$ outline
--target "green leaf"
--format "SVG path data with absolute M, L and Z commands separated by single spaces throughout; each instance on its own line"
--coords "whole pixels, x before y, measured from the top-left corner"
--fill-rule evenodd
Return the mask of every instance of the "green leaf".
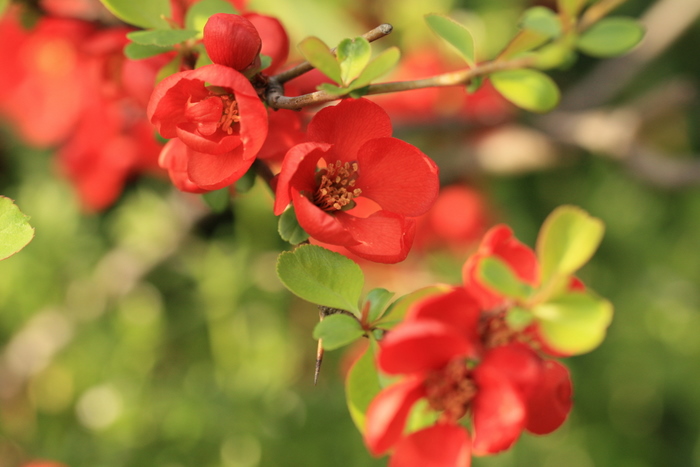
M 0 0 L 0 16 L 4 14 L 5 11 L 9 5 L 10 4 L 10 0 Z
M 198 32 L 193 30 L 186 30 L 178 29 L 174 30 L 170 29 L 158 29 L 160 30 L 138 31 L 127 33 L 127 36 L 132 42 L 143 45 L 153 45 L 163 47 L 172 46 L 186 41 L 197 36 Z
M 351 343 L 364 335 L 364 331 L 359 323 L 354 317 L 339 313 L 327 316 L 315 326 L 313 334 L 314 338 L 322 340 L 322 345 L 325 350 L 333 350 L 344 346 Z
M 481 87 L 483 83 L 483 78 L 482 76 L 478 76 L 471 79 L 466 87 L 467 93 L 472 94 L 478 91 Z
M 520 280 L 506 263 L 496 257 L 492 256 L 483 259 L 479 262 L 477 273 L 480 280 L 485 286 L 505 296 L 518 299 L 525 300 L 530 296 L 533 290 L 528 284 L 524 283 Z
M 326 92 L 329 94 L 339 96 L 346 94 L 351 90 L 347 88 L 343 88 L 327 83 L 322 83 L 316 87 L 318 89 Z
M 494 73 L 489 76 L 497 91 L 514 104 L 524 109 L 535 112 L 546 112 L 553 109 L 558 104 L 560 97 L 559 89 L 552 79 L 539 71 L 527 69 L 519 69 Z
M 474 43 L 470 32 L 464 26 L 450 18 L 444 15 L 438 14 L 427 14 L 425 19 L 431 29 L 439 36 L 446 41 L 456 49 L 469 66 L 475 66 L 475 61 Z
M 562 12 L 569 17 L 573 17 L 577 16 L 585 4 L 586 4 L 587 0 L 557 0 L 558 10 Z
M 158 83 L 167 77 L 179 71 L 182 63 L 183 57 L 181 54 L 176 54 L 174 58 L 167 63 L 161 67 L 156 76 L 156 83 Z
M 278 231 L 282 239 L 294 245 L 302 242 L 308 239 L 309 236 L 298 223 L 293 206 L 291 206 L 286 210 L 285 210 L 279 218 L 278 227 Z
M 346 86 L 359 76 L 368 64 L 371 57 L 371 47 L 369 41 L 362 37 L 358 37 L 354 39 L 345 39 L 340 42 L 337 48 L 336 56 L 339 63 L 342 83 Z
M 520 331 L 524 329 L 532 323 L 534 317 L 531 311 L 520 307 L 514 306 L 507 311 L 506 318 L 506 322 L 511 329 L 516 331 Z
M 603 341 L 607 328 L 612 320 L 613 308 L 610 302 L 593 295 L 589 293 L 570 293 L 534 307 L 532 311 L 538 322 L 542 336 L 553 349 L 571 355 L 584 353 L 593 350 Z
M 526 29 L 521 29 L 518 33 L 509 43 L 498 56 L 498 60 L 506 60 L 532 50 L 542 45 L 551 39 L 548 36 L 534 30 Z
M 321 39 L 311 36 L 301 41 L 298 46 L 299 50 L 307 61 L 325 75 L 337 83 L 342 83 L 340 65 L 327 46 Z
M 152 45 L 144 45 L 131 42 L 124 47 L 124 53 L 127 58 L 134 60 L 149 58 L 173 50 L 173 47 L 163 47 Z
M 369 323 L 372 323 L 381 317 L 391 299 L 396 294 L 394 293 L 382 288 L 374 288 L 365 296 L 365 303 L 370 302 L 370 307 L 368 317 Z
M 524 12 L 521 21 L 521 26 L 523 29 L 535 31 L 549 38 L 555 38 L 561 35 L 562 29 L 560 20 L 555 12 L 548 8 L 540 6 L 536 6 L 528 9 Z
M 362 88 L 368 85 L 374 80 L 391 70 L 398 62 L 400 58 L 400 50 L 396 47 L 391 47 L 373 58 L 358 77 L 352 83 L 351 89 L 357 89 Z
M 0 260 L 6 259 L 19 251 L 23 248 L 31 241 L 34 236 L 34 228 L 28 224 L 29 217 L 22 213 L 10 198 L 0 196 Z
M 284 252 L 279 256 L 277 266 L 277 274 L 284 285 L 292 292 L 298 296 L 312 303 L 359 313 L 358 304 L 364 281 L 363 273 L 359 266 L 347 257 L 315 245 L 304 245 L 297 248 L 292 252 Z
M 241 194 L 246 193 L 252 189 L 255 184 L 257 177 L 257 173 L 255 167 L 251 167 L 244 175 L 235 182 L 235 189 L 237 193 Z
M 230 197 L 230 193 L 228 187 L 217 190 L 212 191 L 202 194 L 202 198 L 212 211 L 216 213 L 220 213 L 226 210 L 229 205 Z
M 350 368 L 345 384 L 346 394 L 346 400 L 350 414 L 355 424 L 360 432 L 364 433 L 365 415 L 369 406 L 372 401 L 381 390 L 378 373 L 374 361 L 374 356 L 370 346 L 362 355 Z
M 543 224 L 538 236 L 536 248 L 537 254 L 540 264 L 541 283 L 546 285 L 553 276 L 567 276 L 572 274 L 580 268 L 590 259 L 602 240 L 605 226 L 601 220 L 593 217 L 580 208 L 573 206 L 561 206 L 554 210 L 547 218 Z
M 419 300 L 430 296 L 434 296 L 446 293 L 453 289 L 450 285 L 439 284 L 419 289 L 403 296 L 396 300 L 389 308 L 380 321 L 382 328 L 392 327 L 402 321 L 410 307 Z
M 197 31 L 198 33 L 202 32 L 206 23 L 211 16 L 217 13 L 239 14 L 239 12 L 235 9 L 231 3 L 225 0 L 202 0 L 189 7 L 185 16 L 185 28 Z
M 171 17 L 170 0 L 100 0 L 103 5 L 114 15 L 125 22 L 145 29 L 156 28 L 164 29 L 170 27 L 165 19 Z
M 626 53 L 639 43 L 643 37 L 645 32 L 643 27 L 636 19 L 625 17 L 609 17 L 601 20 L 582 33 L 579 38 L 577 43 L 578 49 L 590 56 L 605 58 L 616 56 Z

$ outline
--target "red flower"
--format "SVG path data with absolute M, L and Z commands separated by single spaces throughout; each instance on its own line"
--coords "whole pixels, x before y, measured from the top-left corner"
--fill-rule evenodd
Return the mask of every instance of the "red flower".
M 271 65 L 264 70 L 266 74 L 271 75 L 275 73 L 279 67 L 285 64 L 289 53 L 289 38 L 283 26 L 280 21 L 273 17 L 268 16 L 255 13 L 247 13 L 242 15 L 253 24 L 260 35 L 262 42 L 262 48 L 259 53 L 271 57 Z
M 456 288 L 450 292 L 420 301 L 411 308 L 404 322 L 389 332 L 381 342 L 378 363 L 381 370 L 389 374 L 405 375 L 404 379 L 384 389 L 371 403 L 366 415 L 365 441 L 373 454 L 380 455 L 394 447 L 391 467 L 417 467 L 425 465 L 448 467 L 469 465 L 470 452 L 480 455 L 499 452 L 510 447 L 524 429 L 537 433 L 548 433 L 563 423 L 571 406 L 571 386 L 566 369 L 557 363 L 543 360 L 525 344 L 513 343 L 485 350 L 479 336 L 481 312 L 476 302 L 464 289 Z M 419 399 L 425 399 L 432 410 L 439 413 L 438 424 L 404 436 L 405 424 L 412 407 Z M 473 437 L 463 429 L 458 421 L 465 416 L 471 416 Z M 435 455 L 433 464 L 424 464 L 422 458 Z
M 402 261 L 410 249 L 415 229 L 415 217 L 425 213 L 435 200 L 439 187 L 437 166 L 424 154 L 413 146 L 390 136 L 392 131 L 389 117 L 378 105 L 364 99 L 343 101 L 336 106 L 323 109 L 311 121 L 308 128 L 308 142 L 293 146 L 285 156 L 276 186 L 275 214 L 280 215 L 291 201 L 294 206 L 299 224 L 312 237 L 321 242 L 342 246 L 358 256 L 378 262 L 391 263 Z
M 218 13 L 211 16 L 204 27 L 203 36 L 203 42 L 209 56 L 214 63 L 222 65 L 241 71 L 253 63 L 257 58 L 262 46 L 262 41 L 255 26 L 247 19 L 239 15 L 222 13 Z
M 150 120 L 164 138 L 179 138 L 187 148 L 186 161 L 187 175 L 192 182 L 202 189 L 213 190 L 228 186 L 242 176 L 252 163 L 266 138 L 268 129 L 267 112 L 249 81 L 244 76 L 234 69 L 214 64 L 190 71 L 179 72 L 163 80 L 155 89 L 148 106 L 147 112 Z

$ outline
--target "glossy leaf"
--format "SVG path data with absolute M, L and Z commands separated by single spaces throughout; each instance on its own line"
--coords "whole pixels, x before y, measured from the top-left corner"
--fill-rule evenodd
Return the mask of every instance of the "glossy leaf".
M 322 345 L 325 350 L 333 350 L 349 344 L 361 337 L 365 333 L 359 322 L 353 317 L 343 314 L 333 314 L 326 317 L 316 325 L 313 333 L 314 339 L 322 339 Z
M 365 415 L 370 404 L 375 397 L 381 390 L 378 373 L 374 361 L 374 356 L 370 346 L 352 366 L 349 371 L 345 384 L 346 394 L 346 402 L 353 421 L 361 433 L 364 432 L 365 419 Z
M 28 244 L 34 236 L 34 228 L 29 225 L 29 217 L 22 213 L 10 198 L 0 196 L 0 261 L 18 252 Z
M 518 69 L 494 73 L 489 76 L 496 90 L 512 103 L 524 109 L 535 112 L 546 112 L 553 109 L 558 104 L 560 97 L 560 92 L 553 80 L 546 75 L 536 70 L 524 69 Z
M 425 19 L 430 28 L 439 36 L 455 48 L 469 66 L 475 66 L 475 61 L 474 42 L 471 34 L 463 25 L 444 15 L 436 14 L 427 14 Z
M 538 322 L 541 335 L 552 348 L 566 354 L 580 354 L 593 350 L 603 341 L 607 328 L 612 320 L 613 308 L 608 301 L 588 293 L 570 293 L 534 307 L 532 311 Z
M 371 57 L 371 47 L 369 41 L 361 37 L 353 39 L 345 39 L 340 42 L 337 48 L 336 56 L 339 63 L 342 83 L 347 86 L 356 78 L 360 75 L 367 65 Z
M 155 28 L 165 29 L 170 27 L 165 19 L 171 16 L 170 0 L 100 0 L 103 5 L 113 14 L 126 23 L 146 29 Z
M 131 42 L 124 47 L 124 53 L 127 58 L 134 60 L 149 58 L 169 51 L 174 49 L 171 47 L 163 47 L 152 45 L 144 45 Z
M 527 284 L 523 283 L 519 279 L 507 264 L 496 257 L 492 256 L 482 259 L 479 263 L 477 272 L 479 280 L 482 284 L 503 296 L 525 300 L 529 297 L 532 292 L 532 288 Z
M 373 81 L 391 70 L 398 62 L 400 58 L 400 50 L 396 47 L 391 47 L 378 55 L 371 60 L 362 72 L 352 83 L 351 89 L 356 89 L 364 87 L 368 85 Z
M 544 222 L 539 234 L 536 247 L 538 257 L 540 264 L 541 283 L 545 284 L 554 276 L 564 276 L 571 275 L 581 267 L 590 259 L 602 240 L 605 226 L 601 220 L 593 217 L 580 208 L 573 206 L 561 206 L 553 211 Z
M 223 0 L 201 0 L 188 8 L 185 18 L 185 28 L 197 31 L 198 33 L 202 32 L 206 23 L 211 16 L 217 13 L 222 13 L 235 14 L 239 13 L 230 2 Z
M 369 291 L 365 298 L 365 303 L 370 302 L 370 307 L 368 317 L 369 322 L 372 323 L 381 317 L 387 306 L 395 294 L 395 293 L 382 288 L 376 288 Z
M 364 281 L 363 273 L 359 266 L 347 257 L 315 245 L 304 245 L 297 248 L 292 252 L 284 252 L 279 256 L 277 266 L 277 274 L 284 285 L 292 292 L 298 296 L 312 303 L 359 313 L 358 304 Z
M 638 44 L 644 36 L 644 28 L 639 22 L 632 18 L 622 17 L 609 17 L 601 20 L 582 33 L 578 40 L 577 46 L 582 52 L 595 57 L 612 57 L 626 53 Z
M 524 29 L 535 31 L 549 38 L 556 38 L 561 34 L 562 28 L 559 18 L 554 11 L 548 8 L 540 6 L 536 6 L 528 9 L 524 12 L 521 21 L 521 27 Z
M 315 37 L 308 37 L 300 42 L 298 47 L 304 58 L 322 73 L 337 83 L 342 83 L 340 66 L 334 55 L 330 51 L 327 45 L 321 40 Z
M 162 47 L 166 47 L 181 43 L 198 35 L 198 32 L 193 30 L 184 30 L 178 29 L 174 30 L 170 29 L 159 29 L 161 30 L 137 31 L 128 33 L 127 36 L 132 42 L 143 45 L 153 45 Z
M 308 239 L 309 235 L 303 229 L 299 224 L 293 207 L 291 206 L 280 215 L 278 225 L 278 231 L 282 239 L 294 245 L 302 242 Z

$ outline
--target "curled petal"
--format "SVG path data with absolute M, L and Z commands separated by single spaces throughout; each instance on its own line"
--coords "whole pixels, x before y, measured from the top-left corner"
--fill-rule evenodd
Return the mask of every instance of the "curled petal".
M 410 378 L 394 384 L 381 391 L 371 403 L 367 411 L 366 417 L 364 439 L 371 453 L 376 456 L 381 455 L 389 449 L 401 438 L 407 418 L 411 408 L 417 400 L 425 396 L 425 391 L 421 378 Z
M 387 137 L 369 140 L 359 148 L 357 159 L 360 170 L 357 186 L 362 190 L 362 195 L 375 201 L 385 210 L 411 217 L 415 217 L 426 213 L 434 203 L 439 192 L 438 168 L 434 162 L 414 146 L 395 138 Z
M 471 467 L 471 440 L 467 431 L 458 425 L 446 424 L 439 424 L 434 426 L 415 432 L 399 441 L 389 463 L 389 467 Z
M 372 261 L 386 263 L 397 263 L 405 259 L 411 247 L 415 233 L 415 220 L 394 213 L 385 211 L 378 211 L 365 218 L 356 217 L 347 213 L 340 211 L 335 216 L 351 235 L 355 242 L 351 245 L 343 245 L 351 252 L 361 257 Z
M 427 320 L 405 321 L 389 332 L 381 342 L 381 350 L 378 356 L 378 366 L 385 372 L 389 374 L 400 374 L 421 373 L 442 368 L 450 361 L 459 357 L 466 357 L 474 352 L 474 343 L 465 338 L 457 329 L 443 322 L 425 319 Z
M 198 187 L 210 190 L 215 190 L 228 186 L 243 176 L 253 163 L 254 159 L 244 159 L 242 156 L 242 147 L 227 154 L 210 154 L 189 150 L 188 155 L 187 175 Z
M 291 197 L 299 224 L 308 234 L 321 242 L 348 247 L 350 245 L 358 243 L 353 236 L 343 224 L 339 221 L 337 217 L 327 213 L 311 202 L 308 198 L 298 191 L 291 189 Z
M 475 300 L 462 288 L 455 287 L 448 293 L 429 297 L 414 304 L 409 311 L 406 318 L 408 321 L 429 319 L 439 321 L 454 328 L 463 336 L 474 343 L 478 342 L 477 328 L 481 312 Z
M 308 140 L 313 141 L 330 143 L 335 145 L 335 151 L 342 162 L 351 162 L 357 160 L 359 149 L 366 142 L 372 139 L 391 136 L 392 130 L 390 118 L 380 106 L 366 99 L 345 99 L 335 106 L 326 107 L 317 113 L 308 126 Z
M 213 62 L 240 71 L 249 66 L 257 57 L 262 45 L 261 39 L 255 26 L 247 19 L 240 15 L 222 13 L 218 13 L 211 16 L 205 25 L 203 32 L 203 43 L 209 56 Z
M 565 366 L 556 361 L 546 360 L 543 365 L 543 369 L 538 386 L 533 393 L 527 400 L 527 407 L 528 413 L 526 429 L 534 434 L 547 434 L 558 428 L 566 419 L 572 407 L 572 386 L 568 371 Z
M 160 154 L 159 161 L 160 167 L 168 170 L 169 177 L 175 186 L 181 191 L 200 194 L 208 191 L 201 188 L 191 181 L 187 173 L 188 148 L 178 139 L 172 139 L 164 146 Z
M 318 160 L 329 150 L 330 145 L 322 143 L 303 143 L 295 146 L 290 149 L 285 156 L 277 180 L 275 190 L 275 194 L 274 215 L 280 215 L 291 201 L 291 179 L 296 178 L 299 182 L 299 177 L 303 177 L 307 184 L 304 184 L 302 180 L 302 185 L 308 184 L 313 185 L 316 165 Z M 302 189 L 311 190 L 315 189 L 315 186 L 301 186 Z

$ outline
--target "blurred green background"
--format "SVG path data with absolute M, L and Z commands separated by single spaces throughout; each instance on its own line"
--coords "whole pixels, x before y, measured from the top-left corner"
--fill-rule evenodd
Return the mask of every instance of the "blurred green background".
M 314 306 L 291 297 L 277 280 L 274 269 L 277 253 L 287 246 L 278 238 L 268 190 L 259 182 L 251 192 L 236 197 L 230 211 L 212 215 L 197 198 L 177 193 L 165 181 L 144 179 L 130 185 L 116 206 L 98 215 L 83 215 L 70 186 L 55 173 L 52 152 L 27 149 L 4 127 L 0 150 L 0 193 L 14 199 L 36 229 L 36 239 L 22 252 L 0 263 L 0 467 L 14 467 L 34 458 L 54 459 L 73 467 L 157 467 L 356 466 L 385 465 L 387 460 L 370 458 L 345 408 L 342 380 L 343 352 L 328 353 L 319 386 L 312 386 L 315 345 L 310 333 L 318 317 Z M 603 467 L 700 466 L 700 177 L 691 178 L 700 161 L 700 108 L 694 94 L 700 84 L 700 28 L 696 21 L 687 30 L 665 17 L 666 29 L 678 28 L 678 39 L 664 47 L 659 57 L 641 58 L 643 66 L 615 93 L 598 103 L 638 114 L 634 141 L 660 155 L 650 169 L 640 168 L 633 157 L 603 142 L 603 133 L 587 137 L 558 134 L 555 126 L 577 109 L 575 103 L 554 122 L 523 113 L 518 126 L 546 139 L 553 156 L 528 168 L 494 170 L 484 159 L 484 138 L 498 130 L 447 125 L 396 128 L 396 133 L 438 160 L 446 182 L 466 179 L 485 192 L 497 220 L 510 223 L 519 238 L 532 246 L 543 218 L 556 206 L 572 202 L 605 221 L 608 230 L 599 252 L 580 274 L 585 283 L 615 304 L 615 317 L 606 341 L 594 353 L 566 360 L 574 379 L 575 406 L 568 422 L 554 434 L 542 437 L 525 436 L 506 454 L 475 460 L 475 466 Z M 514 0 L 454 2 L 424 0 L 368 2 L 302 0 L 253 0 L 249 7 L 281 17 L 295 40 L 314 34 L 330 43 L 365 32 L 374 20 L 394 23 L 398 30 L 391 40 L 410 48 L 420 41 L 436 42 L 422 22 L 422 13 L 457 9 L 457 16 L 482 26 L 485 58 L 509 37 L 525 1 Z M 566 95 L 601 66 L 598 60 L 581 57 L 570 69 L 552 73 Z M 437 253 L 429 258 L 434 280 L 458 281 L 462 258 Z M 663 92 L 678 83 L 680 96 L 647 114 L 640 101 Z M 618 11 L 640 17 L 655 2 L 630 0 Z M 675 163 L 684 177 L 661 182 L 655 177 Z M 596 84 L 601 89 L 622 77 L 613 73 Z M 674 2 L 698 11 L 696 0 Z M 522 146 L 505 135 L 499 136 L 505 145 Z

